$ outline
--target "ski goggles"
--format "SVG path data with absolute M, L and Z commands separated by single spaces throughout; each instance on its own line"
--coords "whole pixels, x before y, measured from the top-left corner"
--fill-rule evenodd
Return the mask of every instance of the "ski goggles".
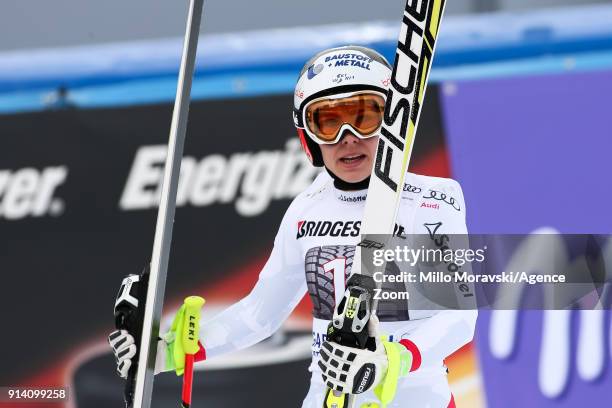
M 311 139 L 320 144 L 334 144 L 338 142 L 346 129 L 353 130 L 355 135 L 361 139 L 366 139 L 376 136 L 382 124 L 385 104 L 385 98 L 383 94 L 376 92 L 369 91 L 360 93 L 342 94 L 332 98 L 328 97 L 316 99 L 309 102 L 303 109 L 303 117 L 304 129 Z

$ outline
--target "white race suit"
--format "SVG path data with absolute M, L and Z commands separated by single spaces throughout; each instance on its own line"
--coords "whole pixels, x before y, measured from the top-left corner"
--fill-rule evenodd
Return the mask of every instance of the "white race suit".
M 332 178 L 324 171 L 308 189 L 295 198 L 286 212 L 275 239 L 272 252 L 261 272 L 257 283 L 249 295 L 201 325 L 201 338 L 208 358 L 246 348 L 272 336 L 307 292 L 314 306 L 312 331 L 313 335 L 310 389 L 303 403 L 302 408 L 321 408 L 323 399 L 324 387 L 317 362 L 319 351 L 332 316 L 336 301 L 342 298 L 347 277 L 350 273 L 355 245 L 358 243 L 367 190 L 346 192 L 336 189 Z M 411 311 L 407 301 L 381 301 L 378 305 L 379 329 L 393 341 L 408 339 L 418 347 L 421 360 L 420 367 L 400 380 L 396 397 L 388 407 L 434 407 L 446 408 L 452 402 L 444 359 L 472 340 L 477 314 L 476 310 Z M 465 207 L 461 186 L 454 180 L 407 173 L 396 222 L 396 234 L 429 234 L 432 240 L 439 240 L 447 234 L 466 234 Z M 370 390 L 357 398 L 357 407 L 366 402 L 377 402 L 376 398 Z M 387 284 L 386 290 L 398 289 L 396 284 Z

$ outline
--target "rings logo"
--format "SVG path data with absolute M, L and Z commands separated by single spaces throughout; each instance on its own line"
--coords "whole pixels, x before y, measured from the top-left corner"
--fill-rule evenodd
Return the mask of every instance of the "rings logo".
M 430 194 L 429 196 L 423 196 L 424 199 L 431 199 L 444 202 L 452 207 L 457 211 L 461 211 L 461 207 L 453 197 L 449 196 L 443 192 L 442 192 L 435 190 L 429 190 Z
M 422 188 L 406 183 L 404 186 L 403 191 L 405 192 L 417 194 L 422 192 Z
M 59 166 L 55 167 L 48 167 L 42 170 L 31 168 L 24 168 L 16 171 L 6 170 L 0 170 L 0 219 L 17 220 L 28 217 L 39 217 L 47 215 L 58 216 L 63 212 L 65 205 L 63 201 L 54 196 L 56 191 L 66 180 L 68 172 L 67 166 Z

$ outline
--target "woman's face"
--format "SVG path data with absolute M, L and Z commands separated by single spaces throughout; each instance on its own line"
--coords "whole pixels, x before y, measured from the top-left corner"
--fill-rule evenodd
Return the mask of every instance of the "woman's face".
M 331 145 L 321 145 L 322 156 L 326 167 L 337 176 L 347 183 L 357 183 L 362 181 L 369 177 L 372 171 L 373 162 L 378 143 L 379 136 L 377 136 L 366 139 L 360 139 L 352 134 L 349 130 L 346 130 L 342 138 L 338 143 Z

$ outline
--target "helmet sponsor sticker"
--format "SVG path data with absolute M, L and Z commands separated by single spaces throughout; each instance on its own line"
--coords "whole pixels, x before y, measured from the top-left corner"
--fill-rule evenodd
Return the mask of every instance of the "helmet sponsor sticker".
M 330 67 L 345 67 L 349 66 L 358 67 L 369 71 L 373 59 L 364 55 L 357 54 L 351 53 L 343 53 L 341 54 L 336 54 L 325 58 L 325 63 Z
M 322 72 L 324 68 L 324 65 L 322 64 L 315 64 L 317 65 L 313 65 L 308 69 L 307 74 L 307 76 L 309 80 L 313 79 L 314 77 Z

